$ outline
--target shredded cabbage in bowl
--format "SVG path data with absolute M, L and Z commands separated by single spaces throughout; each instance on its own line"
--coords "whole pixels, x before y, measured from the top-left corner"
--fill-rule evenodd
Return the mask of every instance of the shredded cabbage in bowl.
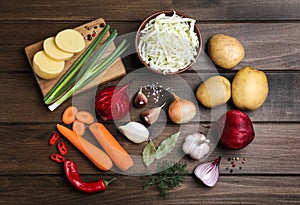
M 143 30 L 141 30 L 139 40 L 138 48 L 141 58 L 152 68 L 158 71 L 165 73 L 171 73 L 176 72 L 186 67 L 194 61 L 197 54 L 197 50 L 199 46 L 199 40 L 194 30 L 196 20 L 189 18 L 181 17 L 175 13 L 171 16 L 166 16 L 164 13 L 159 15 L 155 18 L 150 20 L 145 26 Z

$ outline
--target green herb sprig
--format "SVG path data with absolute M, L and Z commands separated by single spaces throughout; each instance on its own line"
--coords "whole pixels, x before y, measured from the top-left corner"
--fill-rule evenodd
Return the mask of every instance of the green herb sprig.
M 158 165 L 158 173 L 150 175 L 149 176 L 145 181 L 144 187 L 142 188 L 147 189 L 155 185 L 157 186 L 157 187 L 160 191 L 160 195 L 164 198 L 166 198 L 169 194 L 169 190 L 171 190 L 175 188 L 180 185 L 183 181 L 184 180 L 184 176 L 188 175 L 188 172 L 186 168 L 187 163 L 179 162 L 173 164 L 173 165 L 169 162 L 165 161 L 159 164 Z

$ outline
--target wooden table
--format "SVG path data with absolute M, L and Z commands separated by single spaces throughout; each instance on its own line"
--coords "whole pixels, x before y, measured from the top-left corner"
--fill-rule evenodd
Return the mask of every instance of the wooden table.
M 0 102 L 0 152 L 0 204 L 11 204 L 300 204 L 300 134 L 299 130 L 300 114 L 300 60 L 300 0 L 283 1 L 279 0 L 269 1 L 265 0 L 241 1 L 226 0 L 214 1 L 205 0 L 193 1 L 127 1 L 109 0 L 95 1 L 86 0 L 76 1 L 65 0 L 55 1 L 38 1 L 34 0 L 22 1 L 11 0 L 0 2 L 1 23 L 0 82 L 1 95 Z M 235 73 L 244 66 L 251 66 L 264 71 L 268 75 L 270 92 L 266 102 L 259 110 L 246 112 L 254 123 L 256 138 L 248 147 L 238 151 L 230 150 L 218 145 L 207 160 L 222 156 L 219 183 L 213 188 L 208 188 L 203 185 L 193 176 L 192 171 L 198 163 L 185 156 L 182 161 L 186 162 L 190 173 L 184 180 L 181 186 L 170 192 L 170 196 L 166 199 L 161 198 L 156 188 L 142 190 L 145 177 L 123 175 L 113 172 L 101 172 L 67 141 L 70 152 L 67 157 L 77 162 L 81 176 L 86 180 L 117 177 L 116 181 L 112 183 L 107 191 L 91 195 L 79 192 L 72 187 L 65 177 L 61 164 L 57 164 L 49 160 L 49 155 L 56 150 L 48 145 L 48 140 L 57 123 L 61 123 L 61 115 L 64 109 L 72 103 L 71 99 L 53 112 L 49 111 L 42 101 L 42 96 L 24 52 L 26 46 L 51 36 L 66 28 L 72 28 L 95 19 L 102 17 L 122 34 L 135 32 L 142 20 L 152 13 L 164 9 L 176 9 L 196 19 L 202 33 L 205 52 L 208 40 L 214 33 L 225 33 L 236 37 L 244 44 L 246 52 L 245 58 L 233 71 L 225 71 L 218 68 L 219 74 L 227 77 L 231 80 Z M 181 75 L 194 89 L 202 82 L 191 69 Z M 231 166 L 229 157 L 247 158 L 241 170 L 235 169 L 232 174 L 226 168 Z M 141 65 L 134 54 L 125 64 L 128 74 Z M 114 135 L 122 137 L 112 122 L 106 124 Z M 210 111 L 198 105 L 204 117 Z M 229 102 L 226 109 L 236 109 Z M 105 85 L 112 85 L 118 83 L 117 79 Z M 209 124 L 209 118 L 204 118 L 203 123 Z

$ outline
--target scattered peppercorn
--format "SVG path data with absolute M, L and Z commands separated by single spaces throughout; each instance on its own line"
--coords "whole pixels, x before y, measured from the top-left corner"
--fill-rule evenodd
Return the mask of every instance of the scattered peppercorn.
M 87 35 L 87 40 L 92 40 L 92 35 L 90 34 Z
M 101 28 L 105 27 L 105 23 L 102 23 L 99 25 Z
M 97 33 L 95 30 L 94 30 L 92 34 L 92 37 L 95 37 Z
M 226 158 L 228 159 L 228 162 L 230 162 L 230 166 L 226 167 L 226 170 L 230 172 L 228 173 L 233 173 L 234 171 L 238 169 L 240 170 L 242 169 L 244 164 L 246 163 L 244 162 L 248 159 L 246 157 L 244 158 L 237 157 L 233 156 L 235 157 L 230 157 Z M 243 160 L 240 160 L 241 159 Z

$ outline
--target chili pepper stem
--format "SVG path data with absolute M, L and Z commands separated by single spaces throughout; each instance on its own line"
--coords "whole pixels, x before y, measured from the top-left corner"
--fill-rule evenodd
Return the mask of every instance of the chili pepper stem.
M 116 177 L 112 179 L 111 179 L 107 181 L 108 180 L 104 180 L 105 185 L 108 186 L 109 184 L 117 179 L 117 177 Z

